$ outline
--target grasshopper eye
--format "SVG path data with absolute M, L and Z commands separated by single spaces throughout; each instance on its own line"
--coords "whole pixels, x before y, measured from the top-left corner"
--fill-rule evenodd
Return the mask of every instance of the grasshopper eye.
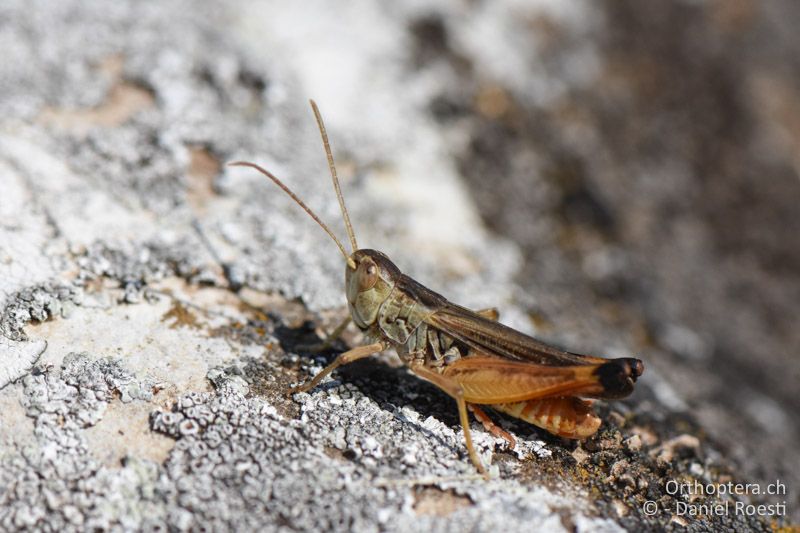
M 365 262 L 360 265 L 359 280 L 359 292 L 363 292 L 369 290 L 377 283 L 378 277 L 378 269 L 376 264 L 370 261 L 371 262 Z

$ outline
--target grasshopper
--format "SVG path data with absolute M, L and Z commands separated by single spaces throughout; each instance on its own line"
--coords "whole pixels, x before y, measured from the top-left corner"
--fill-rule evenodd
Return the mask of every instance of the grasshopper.
M 312 210 L 272 173 L 254 163 L 239 161 L 229 165 L 250 167 L 265 175 L 286 193 L 318 223 L 337 245 L 345 260 L 345 291 L 350 317 L 331 335 L 336 338 L 352 320 L 364 334 L 366 344 L 344 352 L 308 382 L 292 389 L 290 393 L 307 392 L 338 367 L 370 356 L 393 347 L 402 361 L 415 375 L 435 385 L 455 400 L 469 457 L 478 471 L 486 476 L 486 471 L 473 446 L 468 416 L 469 409 L 492 435 L 504 438 L 513 450 L 515 439 L 493 423 L 479 406 L 486 406 L 523 420 L 564 438 L 583 439 L 595 433 L 602 422 L 585 398 L 619 399 L 629 395 L 637 378 L 643 373 L 643 362 L 635 358 L 609 359 L 566 352 L 499 323 L 496 309 L 474 311 L 455 304 L 406 275 L 382 252 L 358 246 L 341 190 L 325 126 L 316 103 L 311 99 L 311 106 L 320 132 L 335 190 L 353 253 L 347 253 L 343 244 Z

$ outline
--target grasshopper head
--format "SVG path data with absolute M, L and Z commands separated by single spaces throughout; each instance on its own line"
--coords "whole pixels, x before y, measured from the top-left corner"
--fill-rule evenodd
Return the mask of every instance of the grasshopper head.
M 394 287 L 400 272 L 387 256 L 378 251 L 367 249 L 361 249 L 353 253 L 350 257 L 353 261 L 348 261 L 345 278 L 347 300 L 351 315 L 356 325 L 362 329 L 367 329 L 375 322 L 381 305 L 388 297 Z

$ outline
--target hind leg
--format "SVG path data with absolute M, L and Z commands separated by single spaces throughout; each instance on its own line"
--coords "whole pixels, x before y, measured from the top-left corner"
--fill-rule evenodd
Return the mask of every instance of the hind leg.
M 418 376 L 430 382 L 452 397 L 457 403 L 460 421 L 462 426 L 466 447 L 470 458 L 473 464 L 479 472 L 488 480 L 489 476 L 474 448 L 471 437 L 467 408 L 467 404 L 463 397 L 464 395 L 463 390 L 457 382 L 427 368 L 420 364 L 411 366 L 411 371 Z
M 507 441 L 509 445 L 509 449 L 514 450 L 516 443 L 515 439 L 512 435 L 495 424 L 487 414 L 479 407 L 475 404 L 467 404 L 469 410 L 471 410 L 477 419 L 483 424 L 484 428 L 494 436 L 501 438 Z

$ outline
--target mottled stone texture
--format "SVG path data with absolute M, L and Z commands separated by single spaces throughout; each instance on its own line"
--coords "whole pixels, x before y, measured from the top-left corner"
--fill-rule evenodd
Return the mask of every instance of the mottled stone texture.
M 0 346 L 0 530 L 618 531 L 622 529 L 763 530 L 800 519 L 797 327 L 800 293 L 798 146 L 800 139 L 795 5 L 789 2 L 528 2 L 350 3 L 9 1 L 0 5 Z M 283 178 L 340 235 L 344 235 L 313 118 L 305 102 L 316 98 L 327 122 L 359 245 L 386 251 L 403 270 L 457 302 L 475 308 L 498 306 L 504 322 L 575 351 L 643 358 L 646 370 L 631 399 L 595 403 L 604 423 L 597 435 L 580 444 L 556 439 L 524 423 L 491 414 L 518 442 L 514 451 L 473 423 L 474 444 L 494 475 L 488 482 L 474 476 L 451 398 L 407 373 L 390 354 L 344 368 L 313 391 L 288 397 L 285 391 L 361 339 L 352 331 L 323 354 L 306 350 L 343 318 L 343 261 L 328 237 L 278 190 L 254 172 L 223 165 L 238 158 L 259 161 Z M 730 497 L 671 495 L 666 482 L 775 482 L 785 482 L 786 495 L 738 497 L 750 503 L 786 503 L 786 516 L 678 516 L 678 502 L 725 503 Z M 642 510 L 655 501 L 655 516 Z

